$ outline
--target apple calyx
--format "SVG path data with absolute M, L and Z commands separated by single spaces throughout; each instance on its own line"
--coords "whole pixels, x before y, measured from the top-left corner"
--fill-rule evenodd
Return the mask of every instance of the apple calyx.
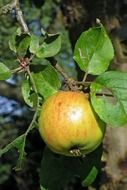
M 70 152 L 73 156 L 82 156 L 82 154 L 80 150 L 81 149 L 75 148 L 73 149 L 71 149 Z

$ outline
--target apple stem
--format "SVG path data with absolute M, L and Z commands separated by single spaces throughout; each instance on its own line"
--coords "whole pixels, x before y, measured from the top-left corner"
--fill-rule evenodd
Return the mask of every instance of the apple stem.
M 86 79 L 88 74 L 89 73 L 85 72 L 82 82 L 85 83 L 86 81 Z

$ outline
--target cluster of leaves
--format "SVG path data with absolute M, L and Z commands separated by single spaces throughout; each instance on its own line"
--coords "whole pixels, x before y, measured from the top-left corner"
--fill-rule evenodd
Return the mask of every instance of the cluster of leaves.
M 127 86 L 126 82 L 127 80 L 127 72 L 115 71 L 109 71 L 105 72 L 108 68 L 112 59 L 113 59 L 114 53 L 113 47 L 111 42 L 103 26 L 100 27 L 94 28 L 93 28 L 81 34 L 81 35 L 76 44 L 74 54 L 74 58 L 75 60 L 78 64 L 80 68 L 88 74 L 97 75 L 99 75 L 91 85 L 90 88 L 91 102 L 93 107 L 95 111 L 103 121 L 113 127 L 117 127 L 124 126 L 127 122 L 127 94 L 126 96 Z
M 126 93 L 127 89 L 127 73 L 116 71 L 106 71 L 114 55 L 114 52 L 112 44 L 103 26 L 101 24 L 100 26 L 91 28 L 87 31 L 83 32 L 77 41 L 74 51 L 74 59 L 77 63 L 82 71 L 83 71 L 87 74 L 98 75 L 95 80 L 90 84 L 90 97 L 92 105 L 95 111 L 104 122 L 114 127 L 119 126 L 124 126 L 127 122 L 127 97 Z M 27 131 L 4 148 L 0 150 L 0 156 L 1 156 L 13 147 L 17 148 L 20 154 L 17 165 L 17 169 L 21 168 L 23 160 L 25 156 L 25 145 L 27 134 L 36 126 L 35 121 L 37 117 L 39 104 L 43 102 L 43 100 L 50 96 L 61 88 L 61 81 L 56 69 L 52 66 L 50 62 L 43 63 L 44 60 L 54 56 L 60 51 L 61 45 L 61 36 L 57 34 L 52 35 L 46 34 L 40 38 L 38 36 L 27 34 L 22 34 L 20 30 L 18 30 L 12 37 L 9 42 L 10 48 L 16 55 L 20 62 L 27 61 L 28 65 L 20 65 L 18 71 L 24 70 L 27 73 L 27 66 L 29 66 L 30 70 L 27 75 L 22 84 L 22 92 L 25 102 L 36 110 L 34 117 Z M 59 189 L 66 186 L 73 177 L 76 176 L 80 177 L 83 186 L 89 186 L 94 180 L 99 170 L 99 165 L 102 153 L 102 149 L 100 147 L 84 158 L 67 158 L 62 156 L 58 157 L 48 149 L 44 150 L 40 174 L 41 184 L 41 190 L 48 190 Z M 6 67 L 4 63 L 0 63 L 1 70 L 0 71 L 0 80 L 6 80 L 12 75 L 11 71 Z M 35 62 L 37 58 L 39 61 Z

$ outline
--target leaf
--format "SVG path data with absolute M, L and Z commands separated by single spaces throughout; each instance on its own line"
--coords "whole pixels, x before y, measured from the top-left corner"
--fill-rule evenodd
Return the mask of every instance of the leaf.
M 11 77 L 11 73 L 9 69 L 6 65 L 1 62 L 0 63 L 0 80 L 5 80 Z
M 87 179 L 89 175 L 91 171 L 92 169 L 93 171 L 93 167 L 97 168 L 98 171 L 100 167 L 100 161 L 102 153 L 102 146 L 101 146 L 93 152 L 89 154 L 85 157 L 83 158 L 77 157 L 66 157 L 55 154 L 52 152 L 47 148 L 46 148 L 44 152 L 42 161 L 41 165 L 40 178 L 40 182 L 42 187 L 48 190 L 55 190 L 64 189 L 70 181 L 71 180 L 75 177 L 77 176 L 80 177 L 81 181 L 84 181 L 86 178 L 87 180 L 87 184 L 89 180 L 89 182 L 89 183 L 94 181 L 96 177 L 95 175 L 91 175 L 91 179 L 90 180 Z
M 95 111 L 104 122 L 115 127 L 122 126 L 126 124 L 127 124 L 127 74 L 126 72 L 116 71 L 109 71 L 97 77 L 97 79 L 93 83 L 91 86 L 91 102 L 93 107 Z M 114 97 L 110 97 L 103 94 L 107 93 L 107 91 L 110 96 L 112 96 Z M 102 92 L 103 96 L 99 96 Z
M 23 57 L 28 53 L 28 51 L 30 44 L 31 40 L 31 36 L 28 34 L 23 34 L 19 33 L 19 34 L 17 33 L 18 31 L 17 32 L 13 34 L 13 35 L 9 41 L 9 46 L 11 50 L 18 54 L 18 56 Z
M 27 53 L 30 43 L 31 39 L 30 35 L 26 34 L 22 34 L 21 36 L 16 36 L 16 47 L 17 51 L 16 49 L 17 54 L 21 57 L 24 57 Z
M 16 35 L 21 36 L 22 32 L 22 31 L 21 27 L 18 27 L 15 33 Z
M 35 54 L 39 47 L 39 37 L 34 35 L 31 35 L 30 48 L 31 49 L 29 49 L 31 53 Z
M 6 148 L 0 149 L 0 157 L 7 152 L 13 148 L 14 148 L 18 149 L 19 153 L 19 157 L 17 163 L 17 167 L 14 169 L 18 170 L 21 169 L 25 156 L 25 152 L 24 150 L 26 138 L 25 134 L 22 135 L 18 137 L 13 141 L 7 145 L 4 147 Z
M 15 169 L 17 171 L 21 170 L 23 166 L 26 154 L 25 149 L 26 142 L 26 138 L 29 132 L 35 128 L 37 126 L 35 124 L 31 122 L 25 134 L 24 133 L 24 137 L 21 143 L 20 144 L 19 149 L 18 147 L 19 151 L 19 156 Z
M 19 157 L 17 161 L 17 163 L 15 169 L 17 171 L 21 170 L 24 162 L 26 153 L 25 152 L 26 136 L 24 135 L 23 141 L 21 143 L 19 149 Z
M 98 75 L 106 71 L 109 65 L 111 60 L 113 59 L 114 53 L 113 47 L 111 42 L 103 26 L 99 26 L 101 27 L 94 27 L 82 33 L 78 40 L 77 41 L 74 50 L 74 59 L 77 63 L 79 65 L 80 69 L 88 73 L 89 74 Z
M 45 40 L 36 53 L 36 56 L 39 58 L 46 58 L 51 57 L 55 55 L 60 51 L 61 45 L 61 36 L 59 34 L 55 34 L 55 35 L 50 36 Z
M 14 51 L 16 54 L 17 49 L 16 48 L 16 34 L 15 34 L 12 36 L 11 37 L 9 41 L 9 44 L 10 50 Z
M 40 186 L 40 190 L 49 190 L 44 188 L 45 187 Z
M 82 181 L 82 186 L 86 187 L 92 184 L 94 181 L 98 173 L 98 171 L 96 167 L 94 165 L 90 172 L 88 176 L 87 176 L 85 180 Z
M 46 98 L 57 92 L 60 87 L 61 87 L 61 84 L 57 71 L 50 65 L 45 66 L 41 65 L 37 66 L 39 65 L 33 67 L 36 69 L 37 67 L 38 71 L 36 71 L 32 72 L 32 76 L 35 82 L 36 87 L 39 94 L 45 98 Z
M 23 97 L 26 104 L 27 104 L 31 107 L 33 107 L 33 102 L 31 97 L 33 93 L 31 87 L 29 80 L 24 80 L 22 83 L 22 84 L 21 88 Z
M 7 152 L 13 148 L 16 148 L 20 150 L 22 142 L 23 142 L 24 138 L 24 134 L 18 137 L 13 141 L 6 146 L 4 147 L 6 148 L 0 149 L 0 157 Z

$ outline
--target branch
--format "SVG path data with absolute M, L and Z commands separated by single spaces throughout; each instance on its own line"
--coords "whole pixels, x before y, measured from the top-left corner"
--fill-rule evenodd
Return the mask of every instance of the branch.
M 7 4 L 0 9 L 0 14 L 7 14 L 7 13 L 12 11 L 16 6 L 17 0 L 13 0 L 12 2 Z
M 0 9 L 0 14 L 7 14 L 7 13 L 12 11 L 14 8 L 16 11 L 17 19 L 20 24 L 22 28 L 24 33 L 29 33 L 29 30 L 24 18 L 22 11 L 20 7 L 20 5 L 19 0 L 13 0 L 12 2 L 4 6 Z
M 65 82 L 68 86 L 70 90 L 75 91 L 79 90 L 79 88 L 76 81 L 72 78 L 71 78 L 65 73 L 63 69 L 60 65 L 60 63 L 59 65 L 56 59 L 52 57 L 53 58 L 48 58 L 48 62 L 49 60 L 50 62 L 55 69 L 62 75 L 65 81 Z
M 15 9 L 16 9 L 17 19 L 20 24 L 22 28 L 24 33 L 29 33 L 29 30 L 24 18 L 22 11 L 20 7 L 20 5 L 19 0 L 16 0 L 16 4 Z

